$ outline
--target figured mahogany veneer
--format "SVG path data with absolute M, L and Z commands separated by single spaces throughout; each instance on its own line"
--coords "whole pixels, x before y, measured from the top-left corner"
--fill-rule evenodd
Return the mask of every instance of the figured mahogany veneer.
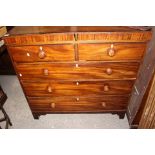
M 113 111 L 114 108 L 117 111 L 125 111 L 129 96 L 104 96 L 100 97 L 96 96 L 98 97 L 79 97 L 61 98 L 28 98 L 28 100 L 32 109 L 35 113 L 38 112 L 61 112 L 59 111 L 66 112 L 98 112 Z M 116 100 L 116 102 L 113 101 Z
M 104 81 L 100 82 L 94 81 L 84 81 L 78 82 L 80 81 L 71 82 L 73 81 L 63 82 L 58 82 L 50 81 L 48 82 L 43 82 L 45 83 L 40 82 L 39 85 L 35 82 L 22 82 L 26 92 L 26 95 L 32 97 L 45 97 L 63 96 L 78 96 L 97 95 L 112 94 L 116 95 L 125 94 L 130 94 L 134 81 Z
M 100 61 L 106 61 L 114 60 L 112 61 L 129 60 L 139 60 L 142 58 L 144 51 L 145 53 L 146 48 L 146 44 L 144 43 L 114 43 L 112 44 L 79 44 L 78 48 L 79 52 L 79 60 Z M 110 53 L 109 49 L 113 49 L 113 53 Z
M 52 79 L 53 80 L 70 80 L 75 79 L 79 80 L 96 79 L 136 79 L 137 69 L 138 71 L 139 64 L 138 62 L 134 62 L 130 63 L 126 62 L 122 62 L 118 63 L 114 62 L 109 62 L 93 63 L 89 62 L 85 63 L 80 63 L 76 62 L 78 63 L 48 63 L 30 64 L 26 64 L 24 63 L 15 65 L 18 71 L 18 74 L 22 75 L 20 77 L 21 80 L 42 80 L 40 79 L 48 80 Z M 108 69 L 111 69 L 111 73 L 109 75 Z
M 77 112 L 80 113 L 91 112 L 89 113 L 105 112 L 118 113 L 122 119 L 126 111 L 132 88 L 137 77 L 137 73 L 145 52 L 147 44 L 151 37 L 151 31 L 146 29 L 144 31 L 128 27 L 101 27 L 93 26 L 95 27 L 81 26 L 83 27 L 69 26 L 57 27 L 16 27 L 10 31 L 10 32 L 7 36 L 3 38 L 8 49 L 17 74 L 32 112 L 35 119 L 41 114 L 54 113 L 73 113 Z
M 27 46 L 13 47 L 9 47 L 9 51 L 13 54 L 13 60 L 16 62 L 38 62 L 55 61 L 74 61 L 74 46 L 72 45 L 44 45 L 42 46 Z

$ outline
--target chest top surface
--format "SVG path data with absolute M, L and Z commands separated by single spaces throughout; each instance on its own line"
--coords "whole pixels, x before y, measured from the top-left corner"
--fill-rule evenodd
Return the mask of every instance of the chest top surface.
M 145 27 L 136 27 L 118 26 L 16 26 L 18 27 L 14 27 L 9 33 L 11 35 L 16 35 L 33 34 L 38 34 L 55 33 L 67 33 L 84 32 L 139 32 L 147 30 L 147 29 L 150 30 L 149 28 Z
M 150 27 L 138 27 L 118 26 L 19 26 L 15 27 L 10 31 L 8 33 L 3 39 L 4 39 L 6 45 L 31 45 L 52 44 L 60 44 L 73 43 L 96 42 L 127 42 L 146 42 L 150 40 L 152 35 L 152 32 Z

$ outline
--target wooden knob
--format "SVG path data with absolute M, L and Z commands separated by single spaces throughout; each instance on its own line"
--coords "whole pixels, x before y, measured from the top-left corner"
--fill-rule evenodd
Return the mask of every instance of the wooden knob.
M 55 103 L 51 103 L 51 108 L 55 108 Z
M 107 85 L 104 86 L 104 90 L 105 92 L 109 91 L 109 86 Z
M 79 98 L 76 98 L 76 101 L 79 101 Z
M 114 48 L 109 48 L 108 50 L 108 54 L 111 58 L 112 57 L 115 55 L 115 51 Z
M 42 48 L 41 46 L 38 54 L 38 57 L 41 59 L 45 58 L 46 55 Z
M 45 76 L 46 74 L 46 76 L 50 74 L 49 73 L 48 69 L 44 69 L 43 71 Z
M 106 71 L 107 74 L 110 75 L 112 74 L 112 69 L 111 68 L 107 68 Z
M 102 107 L 106 107 L 106 103 L 104 102 L 100 103 L 102 104 Z
M 50 86 L 49 85 L 47 89 L 50 94 L 52 91 L 52 87 Z

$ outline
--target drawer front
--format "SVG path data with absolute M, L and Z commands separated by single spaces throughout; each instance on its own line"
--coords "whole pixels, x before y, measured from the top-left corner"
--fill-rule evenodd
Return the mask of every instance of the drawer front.
M 26 95 L 32 97 L 42 97 L 47 96 L 45 97 L 64 96 L 76 96 L 95 95 L 114 94 L 130 94 L 134 81 L 107 81 L 103 82 L 91 81 L 75 82 L 71 82 L 67 81 L 69 82 L 51 82 L 41 83 L 43 82 L 35 83 L 23 82 L 23 85 Z
M 42 46 L 25 46 L 13 47 L 9 47 L 9 50 L 12 56 L 14 61 L 19 62 L 34 62 L 51 61 L 74 61 L 74 46 L 72 45 L 44 45 Z
M 126 30 L 128 31 L 124 30 L 126 31 L 122 30 L 120 32 L 113 30 L 115 31 L 108 30 L 110 31 L 106 31 L 102 32 L 103 31 L 97 32 L 78 32 L 78 41 L 82 41 L 82 42 L 84 41 L 95 42 L 93 41 L 98 42 L 113 42 L 111 43 L 116 42 L 125 42 L 123 43 L 128 42 L 147 42 L 151 39 L 152 35 L 152 32 L 150 31 L 139 31 L 135 32 L 131 31 L 133 32 Z
M 20 76 L 21 80 L 39 80 L 43 79 L 46 80 L 50 79 L 57 80 L 66 80 L 83 79 L 87 80 L 88 79 L 136 79 L 136 75 L 138 70 L 139 64 L 140 63 L 82 63 L 77 64 L 69 63 L 52 63 L 44 64 L 38 63 L 40 64 L 17 64 L 16 67 Z
M 48 33 L 38 34 L 36 34 L 40 32 L 38 32 L 34 34 L 30 34 L 32 35 L 28 34 L 28 36 L 25 32 L 25 35 L 19 35 L 21 34 L 17 35 L 13 36 L 13 35 L 8 37 L 4 37 L 5 44 L 8 45 L 34 45 L 51 44 L 58 44 L 69 43 L 73 43 L 74 39 L 74 34 L 72 33 L 63 33 L 65 32 L 59 33 L 49 33 L 52 31 L 48 31 Z
M 79 44 L 78 48 L 79 50 L 79 60 L 91 60 L 89 61 L 94 60 L 98 61 L 111 60 L 139 60 L 142 58 L 143 54 L 144 53 L 146 48 L 146 44 L 144 43 L 115 43 L 113 44 Z
M 84 98 L 80 97 L 76 98 L 54 98 L 56 99 L 50 98 L 28 98 L 30 106 L 33 112 L 97 112 L 118 110 L 119 111 L 125 111 L 127 106 L 129 96 L 102 96 L 102 97 L 98 97 Z

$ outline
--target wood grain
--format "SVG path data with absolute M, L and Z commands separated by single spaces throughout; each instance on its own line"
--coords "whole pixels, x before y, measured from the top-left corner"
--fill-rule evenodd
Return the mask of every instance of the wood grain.
M 21 45 L 38 45 L 49 44 L 53 44 L 60 43 L 58 44 L 67 43 L 72 43 L 74 39 L 74 34 L 70 33 L 72 34 L 58 33 L 60 34 L 41 34 L 27 35 L 23 35 L 11 36 L 3 38 L 5 42 L 6 45 L 12 45 L 10 46 Z
M 20 35 L 37 34 L 54 33 L 60 33 L 77 32 L 141 32 L 140 27 L 137 29 L 137 27 L 131 27 L 133 28 L 126 26 L 16 26 L 10 31 L 9 32 L 10 35 Z M 143 27 L 141 27 L 141 28 L 145 28 Z
M 88 62 L 86 63 L 43 63 L 23 64 L 17 64 L 16 67 L 18 71 L 18 74 L 22 74 L 21 79 L 24 80 L 40 80 L 42 79 L 47 80 L 52 79 L 57 80 L 61 80 L 86 79 L 136 79 L 136 76 L 139 65 L 139 63 L 125 63 L 119 62 L 121 63 L 113 62 L 108 62 L 94 63 Z M 107 74 L 107 69 L 109 68 L 113 69 L 111 75 Z M 44 70 L 47 69 L 48 71 L 48 75 L 44 75 Z M 76 64 L 78 64 L 78 67 L 76 67 Z
M 152 35 L 151 30 L 145 31 L 133 28 L 125 27 L 99 27 L 95 26 L 91 27 L 86 26 L 78 27 L 68 27 L 17 27 L 11 31 L 8 35 L 3 38 L 7 47 L 24 92 L 33 114 L 34 118 L 38 118 L 38 115 L 50 113 L 65 113 L 106 112 L 119 113 L 121 118 L 125 114 L 132 87 L 137 77 L 139 66 L 145 53 L 146 45 Z
M 45 45 L 41 46 L 26 46 L 13 47 L 9 47 L 8 49 L 11 53 L 15 62 L 39 62 L 56 61 L 74 61 L 74 46 L 72 45 Z M 38 55 L 41 50 L 40 51 L 40 47 L 41 47 L 43 52 L 45 53 L 45 57 L 44 58 L 40 58 Z
M 152 35 L 151 31 L 144 31 L 146 32 L 142 31 L 144 32 L 134 32 L 136 33 L 132 32 L 100 32 L 96 33 L 88 32 L 78 33 L 78 38 L 79 42 L 85 41 L 89 42 L 94 41 L 99 42 L 97 41 L 108 42 L 146 42 L 150 40 L 152 36 Z
M 95 95 L 114 94 L 119 94 L 117 95 L 124 94 L 130 94 L 134 81 L 107 81 L 101 82 L 91 81 L 75 82 L 70 81 L 58 82 L 54 81 L 51 81 L 47 82 L 39 82 L 39 86 L 37 82 L 22 82 L 23 86 L 27 96 L 29 96 L 33 97 L 33 96 L 37 97 L 52 96 L 52 97 L 57 96 L 76 96 Z M 108 90 L 105 90 L 105 86 L 108 87 Z M 50 90 L 49 92 L 49 88 L 50 86 Z
M 142 115 L 140 119 L 140 122 L 138 128 L 143 129 L 155 129 L 155 75 L 154 73 L 153 78 L 151 84 L 150 89 L 148 93 L 147 99 L 146 101 Z
M 146 48 L 146 44 L 142 43 L 115 43 L 111 44 L 79 44 L 78 48 L 79 50 L 79 60 L 99 61 L 103 61 L 108 60 L 108 61 L 113 60 L 113 61 L 122 60 L 140 60 L 143 56 L 143 54 Z M 112 55 L 112 57 L 108 55 L 108 49 L 112 47 L 110 46 L 113 45 L 113 48 L 115 52 L 113 57 Z
M 155 41 L 154 43 L 155 37 L 155 27 L 153 27 L 153 36 L 151 40 L 148 45 L 145 53 L 146 53 L 142 63 L 139 69 L 138 75 L 137 76 L 137 80 L 135 82 L 135 89 L 132 90 L 132 94 L 129 103 L 127 113 L 128 118 L 129 122 L 129 123 L 131 126 L 136 116 L 139 111 L 139 107 L 140 108 L 145 94 L 153 75 L 155 67 Z
M 73 42 L 75 40 L 74 36 L 74 34 L 78 34 L 78 38 L 76 40 L 81 42 L 84 41 L 93 41 L 98 42 L 96 41 L 107 42 L 146 42 L 150 40 L 152 35 L 151 31 L 143 31 L 137 30 L 127 27 L 96 27 L 98 26 L 91 27 L 87 26 L 83 27 L 65 27 L 60 27 L 16 27 L 10 32 L 10 36 L 6 37 L 3 38 L 6 44 L 9 45 L 34 45 L 49 44 L 53 44 L 58 43 L 56 44 Z
M 48 112 L 102 112 L 110 110 L 120 110 L 125 111 L 127 104 L 128 100 L 128 96 L 103 96 L 101 97 L 93 97 L 85 98 L 79 97 L 79 99 L 78 101 L 76 97 L 68 98 L 28 98 L 29 102 L 30 105 L 33 112 L 37 112 L 41 111 Z M 55 105 L 55 107 L 54 108 L 50 106 L 53 102 Z M 104 105 L 103 107 L 103 103 L 105 103 Z

